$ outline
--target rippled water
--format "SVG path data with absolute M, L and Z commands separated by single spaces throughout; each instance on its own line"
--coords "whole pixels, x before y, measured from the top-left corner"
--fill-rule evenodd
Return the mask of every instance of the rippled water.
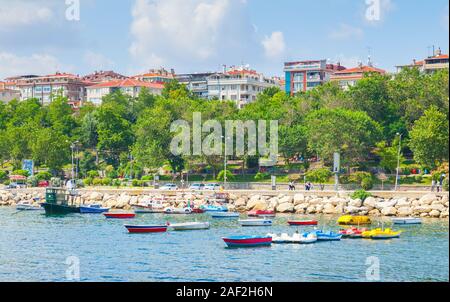
M 227 249 L 221 237 L 232 235 L 264 235 L 269 232 L 288 232 L 292 234 L 297 228 L 287 226 L 286 221 L 294 216 L 279 216 L 271 228 L 240 228 L 237 221 L 213 220 L 207 215 L 185 216 L 143 215 L 133 220 L 132 224 L 192 221 L 211 221 L 211 229 L 206 231 L 176 232 L 136 235 L 128 234 L 121 221 L 104 219 L 101 215 L 74 215 L 61 218 L 50 218 L 37 212 L 19 213 L 10 208 L 0 208 L 0 281 L 66 281 L 67 257 L 78 257 L 80 262 L 80 281 L 320 281 L 367 281 L 366 274 L 370 265 L 366 264 L 368 257 L 379 257 L 381 281 L 449 281 L 449 229 L 448 220 L 427 220 L 423 225 L 403 227 L 404 232 L 401 239 L 385 241 L 357 240 L 343 240 L 339 242 L 325 242 L 312 245 L 275 245 L 271 247 L 243 249 Z M 321 225 L 325 230 L 338 230 L 335 217 L 320 217 Z

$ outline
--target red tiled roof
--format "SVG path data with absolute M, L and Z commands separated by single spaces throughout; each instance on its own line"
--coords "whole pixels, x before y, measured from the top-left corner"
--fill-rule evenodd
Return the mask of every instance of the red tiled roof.
M 226 74 L 229 75 L 260 75 L 254 70 L 249 70 L 243 69 L 245 70 L 235 70 L 227 71 Z
M 335 75 L 343 75 L 355 73 L 363 73 L 374 72 L 382 74 L 385 74 L 386 72 L 385 70 L 369 66 L 361 66 L 363 67 L 358 67 L 335 72 Z
M 94 89 L 98 88 L 119 87 L 143 87 L 159 89 L 163 89 L 164 85 L 163 84 L 155 83 L 140 81 L 132 79 L 126 79 L 122 80 L 115 80 L 103 83 L 101 83 L 88 87 L 90 88 L 94 88 Z

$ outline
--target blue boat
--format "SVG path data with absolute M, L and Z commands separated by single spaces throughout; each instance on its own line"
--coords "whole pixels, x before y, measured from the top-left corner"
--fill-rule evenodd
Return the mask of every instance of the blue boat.
M 228 212 L 228 208 L 225 206 L 219 206 L 208 205 L 204 206 L 199 207 L 206 212 Z
M 223 238 L 224 242 L 226 243 L 228 247 L 232 248 L 247 247 L 252 247 L 271 246 L 272 242 L 272 237 L 270 236 L 233 236 L 229 237 Z
M 91 205 L 87 206 L 81 206 L 80 209 L 80 213 L 83 214 L 99 214 L 107 212 L 111 209 L 109 208 L 104 208 L 100 206 L 102 205 Z
M 331 232 L 316 231 L 315 233 L 317 234 L 317 240 L 320 241 L 339 241 L 342 239 L 342 235 L 337 233 Z

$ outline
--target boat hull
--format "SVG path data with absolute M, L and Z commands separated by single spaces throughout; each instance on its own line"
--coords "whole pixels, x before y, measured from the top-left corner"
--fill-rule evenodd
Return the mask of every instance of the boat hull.
M 257 227 L 268 226 L 272 226 L 272 221 L 270 220 L 240 220 L 239 222 L 242 227 Z
M 62 205 L 47 203 L 43 203 L 42 206 L 44 208 L 46 215 L 63 215 L 67 214 L 80 213 L 80 208 L 78 207 L 74 207 L 70 206 Z
M 45 210 L 40 206 L 24 205 L 17 204 L 16 209 L 18 211 L 40 211 Z
M 211 215 L 212 218 L 226 219 L 239 218 L 240 216 L 240 214 L 239 213 L 225 212 L 216 212 L 212 214 Z
M 133 206 L 132 208 L 135 213 L 138 214 L 157 214 L 164 213 L 164 209 L 154 209 L 150 207 L 140 206 Z
M 396 218 L 392 219 L 393 224 L 398 225 L 415 225 L 422 224 L 422 220 L 419 218 Z
M 229 238 L 223 238 L 224 241 L 228 247 L 233 248 L 241 248 L 256 247 L 271 246 L 272 242 L 272 237 L 240 237 L 242 238 L 235 237 L 231 237 Z
M 168 227 L 166 226 L 146 226 L 142 225 L 140 226 L 134 225 L 136 226 L 130 225 L 125 225 L 129 233 L 136 233 L 140 234 L 145 233 L 162 233 L 166 232 Z
M 288 224 L 291 226 L 316 226 L 318 225 L 318 221 L 313 220 L 310 220 L 306 221 L 288 221 Z
M 210 228 L 210 224 L 208 223 L 180 223 L 182 224 L 177 224 L 169 225 L 169 227 L 173 229 L 175 231 L 182 231 L 201 230 L 206 230 Z
M 136 215 L 133 213 L 105 213 L 103 214 L 106 218 L 111 219 L 130 219 L 135 218 Z
M 105 213 L 109 211 L 109 208 L 102 208 L 84 207 L 80 207 L 80 213 L 83 214 L 98 214 Z
M 252 212 L 248 212 L 248 216 L 251 217 L 275 217 L 276 215 L 277 214 L 273 211 L 250 211 Z

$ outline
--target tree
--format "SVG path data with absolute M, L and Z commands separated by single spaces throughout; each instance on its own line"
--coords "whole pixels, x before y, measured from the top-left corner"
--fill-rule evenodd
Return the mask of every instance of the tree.
M 44 164 L 55 174 L 60 171 L 63 166 L 70 160 L 70 143 L 67 136 L 60 132 L 55 131 L 50 128 L 46 128 L 40 129 L 36 133 L 35 139 L 31 143 L 31 147 L 34 160 L 40 163 Z
M 399 142 L 398 138 L 393 141 L 392 145 L 390 146 L 384 141 L 377 143 L 375 151 L 375 154 L 380 157 L 380 167 L 390 172 L 392 172 L 396 170 L 398 163 L 398 146 Z M 400 163 L 403 163 L 405 159 L 403 156 L 400 156 Z
M 307 150 L 306 128 L 301 125 L 294 125 L 290 127 L 282 125 L 279 129 L 279 151 L 283 156 L 287 164 L 289 164 L 289 159 L 298 154 L 305 155 Z
M 410 134 L 411 139 L 409 145 L 414 154 L 414 159 L 420 164 L 434 168 L 444 161 L 448 161 L 449 157 L 449 122 L 447 116 L 439 111 L 435 106 L 431 106 L 420 119 L 415 122 Z
M 324 184 L 329 180 L 332 175 L 331 169 L 327 168 L 320 168 L 307 172 L 306 175 L 306 179 L 314 183 L 318 183 L 320 186 L 321 190 L 325 189 L 324 188 Z
M 382 132 L 381 127 L 378 123 L 374 121 L 364 112 L 358 112 L 342 109 L 336 109 L 332 110 L 326 109 L 322 109 L 309 114 L 306 120 L 306 132 L 311 150 L 315 151 L 324 159 L 330 163 L 335 152 L 341 152 L 341 157 L 343 162 L 352 163 L 366 159 L 370 151 L 374 146 L 376 141 L 380 138 Z
M 59 132 L 67 136 L 71 136 L 72 131 L 76 126 L 75 120 L 73 116 L 73 112 L 71 107 L 68 103 L 68 99 L 65 97 L 59 96 L 54 98 L 50 104 L 46 107 L 47 111 L 47 116 L 50 124 L 53 129 L 57 132 Z

